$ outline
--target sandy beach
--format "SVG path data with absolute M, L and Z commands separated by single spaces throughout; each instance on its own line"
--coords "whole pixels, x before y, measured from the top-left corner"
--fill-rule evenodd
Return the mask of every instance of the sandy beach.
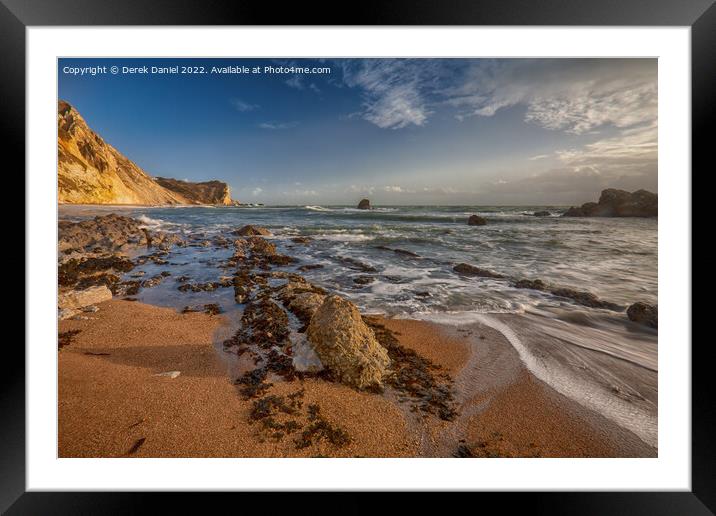
M 264 396 L 289 404 L 268 419 L 257 418 L 257 401 L 241 397 L 232 377 L 236 357 L 217 345 L 235 325 L 226 316 L 188 313 L 124 300 L 113 300 L 97 304 L 99 311 L 58 323 L 63 345 L 58 354 L 59 394 L 58 449 L 60 457 L 451 457 L 633 457 L 656 456 L 656 450 L 628 431 L 556 392 L 528 371 L 511 345 L 499 332 L 480 324 L 455 327 L 420 321 L 376 318 L 405 348 L 413 350 L 453 378 L 458 416 L 450 422 L 412 409 L 390 386 L 382 393 L 362 392 L 342 384 L 317 378 L 286 380 L 274 377 Z

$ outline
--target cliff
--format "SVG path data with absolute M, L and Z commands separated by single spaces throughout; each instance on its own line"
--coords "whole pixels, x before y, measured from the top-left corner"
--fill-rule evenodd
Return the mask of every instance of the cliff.
M 216 180 L 205 182 L 196 183 L 169 178 L 157 177 L 156 181 L 159 185 L 168 190 L 183 197 L 192 203 L 201 204 L 230 205 L 234 204 L 230 195 L 230 190 L 227 184 Z
M 58 202 L 82 204 L 127 204 L 150 205 L 179 204 L 231 204 L 228 185 L 217 181 L 202 183 L 191 183 L 165 179 L 167 186 L 161 184 L 107 142 L 89 127 L 78 111 L 62 99 L 58 104 Z

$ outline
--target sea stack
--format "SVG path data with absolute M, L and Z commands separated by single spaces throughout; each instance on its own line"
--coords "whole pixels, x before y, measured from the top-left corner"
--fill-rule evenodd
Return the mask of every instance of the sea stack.
M 473 226 L 480 226 L 485 225 L 487 224 L 487 220 L 483 217 L 476 215 L 471 215 L 468 219 L 467 224 Z
M 367 210 L 371 209 L 371 207 L 369 199 L 362 199 L 358 204 L 357 208 L 363 210 Z

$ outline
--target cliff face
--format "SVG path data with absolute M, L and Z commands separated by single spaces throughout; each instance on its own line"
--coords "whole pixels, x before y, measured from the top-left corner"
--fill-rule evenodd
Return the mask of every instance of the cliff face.
M 84 204 L 128 204 L 151 205 L 178 204 L 231 204 L 228 185 L 217 181 L 202 183 L 192 183 L 170 180 L 165 181 L 181 184 L 181 188 L 165 187 L 105 141 L 88 126 L 80 114 L 66 101 L 58 101 L 58 202 Z
M 216 180 L 212 181 L 196 183 L 168 178 L 157 177 L 156 182 L 162 187 L 183 197 L 192 203 L 201 204 L 230 205 L 234 204 L 230 195 L 230 190 L 227 184 Z

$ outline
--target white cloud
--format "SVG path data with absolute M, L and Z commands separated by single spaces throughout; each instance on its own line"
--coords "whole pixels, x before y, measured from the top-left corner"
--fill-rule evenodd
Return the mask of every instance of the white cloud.
M 459 110 L 458 116 L 493 116 L 501 109 L 521 104 L 527 107 L 525 120 L 549 129 L 560 130 L 576 134 L 584 134 L 605 125 L 623 128 L 653 122 L 656 118 L 657 94 L 656 60 L 590 59 L 518 60 L 505 59 L 481 62 L 469 68 L 465 81 L 452 87 L 445 92 L 446 102 Z
M 656 120 L 657 89 L 655 60 L 638 59 L 512 59 L 467 61 L 465 66 L 456 67 L 450 60 L 408 59 L 340 60 L 344 82 L 348 87 L 360 89 L 363 95 L 363 110 L 357 115 L 381 128 L 399 129 L 411 126 L 424 126 L 439 104 L 453 107 L 457 120 L 464 120 L 471 116 L 494 116 L 499 110 L 518 105 L 526 106 L 525 120 L 545 128 L 577 134 L 589 133 L 607 124 L 621 129 Z
M 315 92 L 315 93 L 320 94 L 321 92 L 320 88 L 313 82 L 307 83 L 305 77 L 300 75 L 293 75 L 292 77 L 285 81 L 285 84 L 292 88 L 300 90 L 304 90 L 308 89 Z
M 259 187 L 257 187 L 252 191 L 252 195 L 255 196 L 256 196 L 260 195 L 263 191 L 263 189 Z
M 237 98 L 231 98 L 230 103 L 237 111 L 242 112 L 246 112 L 255 110 L 260 108 L 260 106 L 255 104 L 251 104 Z
M 363 95 L 363 109 L 361 117 L 381 128 L 400 129 L 411 125 L 421 126 L 426 123 L 431 112 L 428 106 L 427 98 L 430 88 L 429 74 L 432 68 L 432 61 L 424 60 L 363 59 L 341 61 L 344 83 L 350 87 L 362 89 Z
M 298 122 L 264 122 L 259 124 L 258 127 L 262 129 L 273 130 L 282 130 L 286 129 L 293 128 L 299 125 Z
M 545 159 L 551 156 L 547 154 L 540 154 L 527 158 L 532 161 L 544 159 Z

